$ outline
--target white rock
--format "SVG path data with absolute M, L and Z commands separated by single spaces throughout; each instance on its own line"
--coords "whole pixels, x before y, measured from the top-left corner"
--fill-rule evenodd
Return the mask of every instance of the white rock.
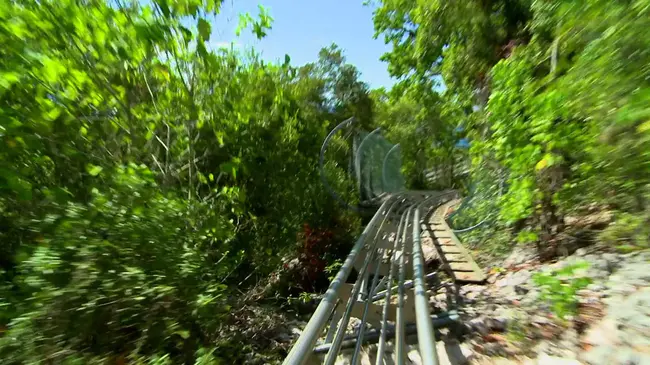
M 594 283 L 587 285 L 587 289 L 592 291 L 595 292 L 600 292 L 606 289 L 605 285 Z
M 533 323 L 541 325 L 549 325 L 553 323 L 552 320 L 547 317 L 540 315 L 535 315 L 532 320 L 532 324 Z
M 573 359 L 569 359 L 551 356 L 543 353 L 537 358 L 537 365 L 581 365 L 580 361 Z
M 471 320 L 468 323 L 473 331 L 475 331 L 482 335 L 489 333 L 489 331 L 488 327 L 485 322 L 486 322 L 486 319 L 482 317 L 478 317 Z
M 507 327 L 508 322 L 508 318 L 504 316 L 499 316 L 501 317 L 491 318 L 488 323 L 490 328 L 495 331 L 505 331 Z
M 587 249 L 585 248 L 580 248 L 576 250 L 574 254 L 577 256 L 585 256 L 587 253 Z
M 619 332 L 616 321 L 609 316 L 587 330 L 582 340 L 584 342 L 594 346 L 617 345 L 620 341 Z

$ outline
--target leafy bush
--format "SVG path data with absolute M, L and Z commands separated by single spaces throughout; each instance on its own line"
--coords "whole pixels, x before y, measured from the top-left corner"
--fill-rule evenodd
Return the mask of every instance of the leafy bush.
M 204 234 L 205 227 L 227 226 L 226 215 L 220 214 L 216 216 L 225 222 L 216 222 L 204 209 L 172 194 L 162 194 L 147 167 L 131 166 L 117 167 L 113 173 L 98 174 L 94 179 L 99 187 L 91 189 L 90 202 L 86 205 L 71 202 L 51 208 L 46 216 L 31 227 L 36 232 L 50 232 L 34 246 L 21 248 L 20 256 L 26 258 L 18 263 L 12 291 L 3 294 L 15 297 L 9 303 L 19 315 L 12 319 L 0 343 L 1 356 L 9 363 L 30 363 L 45 358 L 58 363 L 81 357 L 114 356 L 127 352 L 131 358 L 160 349 L 173 356 L 193 354 L 210 341 L 204 335 L 216 330 L 218 323 L 228 312 L 226 287 L 217 280 L 236 263 L 231 259 L 214 268 L 220 251 L 205 249 L 212 239 Z M 206 217 L 198 222 L 195 217 Z
M 417 140 L 410 143 L 414 157 L 432 147 L 452 146 L 456 143 L 450 130 L 461 130 L 470 143 L 469 155 L 475 167 L 488 160 L 506 172 L 508 188 L 498 202 L 500 223 L 509 226 L 525 221 L 539 237 L 539 248 L 553 241 L 563 229 L 563 215 L 575 207 L 595 202 L 628 212 L 647 211 L 650 180 L 650 128 L 648 103 L 650 99 L 650 38 L 637 36 L 650 27 L 649 0 L 619 2 L 596 0 L 585 3 L 570 1 L 467 1 L 443 5 L 434 1 L 380 1 L 373 17 L 376 32 L 392 47 L 382 58 L 389 63 L 389 72 L 401 81 L 388 93 L 391 97 L 382 110 L 407 124 L 398 123 L 390 128 Z M 494 184 L 494 178 L 474 174 L 474 179 Z M 440 169 L 449 168 L 449 162 L 437 162 Z M 409 114 L 426 115 L 425 123 Z M 436 85 L 442 78 L 444 89 Z
M 604 231 L 600 233 L 599 238 L 602 242 L 606 243 L 624 252 L 650 248 L 650 219 L 645 214 L 641 213 L 634 214 L 632 213 L 620 213 L 616 215 L 615 222 L 609 225 Z
M 576 276 L 578 271 L 583 271 L 590 266 L 588 262 L 583 261 L 564 267 L 564 268 L 547 273 L 540 272 L 533 275 L 533 281 L 541 290 L 541 299 L 551 303 L 551 309 L 558 317 L 563 318 L 576 313 L 578 301 L 576 293 L 591 283 L 591 279 L 583 276 Z
M 335 230 L 340 244 L 355 232 L 359 221 L 342 210 L 323 190 L 316 169 L 319 146 L 332 124 L 348 115 L 356 99 L 367 97 L 367 86 L 357 79 L 358 71 L 331 51 L 324 51 L 317 63 L 294 69 L 289 63 L 266 63 L 257 56 L 221 49 L 209 49 L 210 18 L 218 13 L 221 0 L 137 1 L 20 1 L 0 1 L 0 167 L 0 362 L 10 364 L 33 363 L 204 363 L 221 359 L 243 361 L 238 351 L 230 351 L 227 358 L 215 349 L 228 343 L 221 338 L 221 326 L 232 322 L 230 306 L 237 302 L 238 289 L 274 270 L 285 255 L 296 254 L 296 237 L 305 222 L 326 232 Z M 241 19 L 262 37 L 272 21 L 263 7 L 258 20 L 248 15 Z M 336 186 L 351 186 L 343 169 L 330 162 L 327 173 L 337 177 Z M 347 84 L 333 83 L 345 69 Z M 239 341 L 228 344 L 244 349 L 253 347 Z M 312 245 L 321 261 L 323 247 Z M 327 262 L 318 262 L 316 270 L 322 270 Z

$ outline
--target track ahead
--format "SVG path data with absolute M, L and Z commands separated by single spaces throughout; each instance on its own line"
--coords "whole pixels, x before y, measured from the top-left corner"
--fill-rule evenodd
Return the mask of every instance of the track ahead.
M 422 364 L 433 365 L 438 364 L 434 327 L 443 326 L 456 320 L 458 315 L 451 313 L 440 313 L 432 317 L 429 306 L 427 281 L 432 273 L 427 273 L 422 245 L 434 246 L 442 266 L 456 282 L 482 282 L 486 277 L 444 220 L 445 214 L 450 207 L 458 203 L 458 194 L 454 191 L 408 191 L 395 194 L 390 194 L 365 228 L 300 337 L 285 360 L 284 364 L 324 363 L 331 365 L 340 362 L 343 350 L 349 346 L 355 348 L 346 363 L 358 364 L 365 355 L 364 344 L 377 341 L 375 364 L 382 364 L 385 358 L 394 358 L 397 364 L 405 364 L 408 350 L 406 339 L 413 326 L 417 335 L 417 350 Z M 356 331 L 348 326 L 352 317 L 360 320 Z M 355 283 L 347 283 L 348 278 L 353 270 L 357 273 Z
M 486 278 L 484 272 L 476 263 L 473 258 L 465 248 L 449 226 L 445 220 L 446 213 L 451 207 L 459 204 L 458 199 L 441 205 L 430 214 L 426 224 L 423 224 L 423 244 L 428 244 L 435 247 L 439 258 L 443 266 L 448 273 L 455 281 L 460 282 L 482 283 Z

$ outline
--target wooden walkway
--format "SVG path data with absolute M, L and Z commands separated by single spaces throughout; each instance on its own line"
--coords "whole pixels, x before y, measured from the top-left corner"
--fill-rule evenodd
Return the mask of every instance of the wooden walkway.
M 445 216 L 450 207 L 459 204 L 460 200 L 454 200 L 440 206 L 428 216 L 427 224 L 423 224 L 422 235 L 423 244 L 429 244 L 435 247 L 439 258 L 443 266 L 456 282 L 461 282 L 482 283 L 486 278 L 484 272 L 476 263 L 468 251 L 464 247 L 448 225 L 445 220 Z

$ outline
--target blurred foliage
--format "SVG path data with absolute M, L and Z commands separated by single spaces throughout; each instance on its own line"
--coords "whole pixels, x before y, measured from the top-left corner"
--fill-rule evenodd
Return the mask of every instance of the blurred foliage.
M 650 218 L 647 214 L 641 215 L 626 213 L 621 213 L 616 217 L 616 221 L 599 234 L 599 239 L 623 252 L 627 252 L 650 248 Z
M 450 130 L 460 128 L 470 141 L 469 158 L 471 162 L 474 182 L 487 179 L 474 173 L 489 164 L 506 173 L 506 188 L 499 198 L 497 208 L 477 207 L 475 215 L 486 216 L 496 212 L 499 225 L 521 229 L 523 223 L 533 227 L 539 242 L 548 242 L 563 230 L 563 216 L 572 210 L 595 202 L 632 214 L 646 210 L 650 171 L 650 37 L 641 36 L 650 26 L 650 2 L 646 0 L 615 2 L 603 0 L 589 1 L 471 0 L 462 2 L 381 0 L 375 2 L 374 22 L 377 37 L 381 36 L 393 48 L 382 57 L 388 63 L 391 74 L 400 80 L 391 92 L 402 91 L 418 112 L 435 114 L 440 119 L 429 125 L 444 133 L 413 133 L 424 144 L 445 145 Z M 435 99 L 432 105 L 419 101 Z M 437 82 L 444 86 L 431 87 Z
M 471 198 L 454 220 L 454 228 L 464 228 L 486 220 L 491 227 L 483 233 L 501 232 L 490 247 L 496 257 L 504 253 L 502 242 L 518 237 L 523 242 L 550 243 L 563 229 L 563 215 L 593 203 L 618 210 L 619 221 L 600 236 L 623 250 L 647 246 L 650 173 L 650 37 L 640 36 L 650 28 L 650 0 L 604 1 L 467 0 L 462 2 L 377 0 L 374 15 L 375 32 L 393 47 L 383 58 L 398 82 L 392 89 L 371 90 L 335 44 L 322 49 L 315 62 L 294 68 L 288 54 L 282 62 L 265 62 L 253 51 L 211 48 L 212 20 L 220 10 L 221 0 L 66 0 L 54 1 L 0 0 L 0 207 L 0 358 L 3 363 L 245 363 L 245 352 L 260 352 L 248 335 L 231 336 L 237 326 L 252 326 L 232 313 L 243 288 L 251 287 L 292 258 L 298 263 L 295 289 L 317 292 L 337 268 L 359 228 L 359 218 L 336 203 L 322 187 L 318 169 L 319 148 L 327 133 L 341 121 L 353 116 L 366 132 L 381 126 L 385 138 L 400 145 L 404 176 L 410 189 L 458 188 Z M 345 136 L 335 136 L 327 153 L 324 174 L 346 202 L 358 203 L 357 183 L 349 178 L 351 144 Z M 260 39 L 271 30 L 273 18 L 262 5 L 257 15 L 242 14 L 236 32 L 249 31 Z M 479 245 L 480 233 L 464 235 L 472 245 Z
M 592 282 L 591 278 L 585 277 L 582 273 L 590 267 L 589 263 L 585 261 L 581 261 L 564 267 L 549 273 L 540 272 L 533 275 L 533 282 L 540 288 L 541 292 L 540 299 L 549 302 L 552 311 L 560 318 L 565 319 L 567 316 L 577 314 L 578 302 L 577 292 L 586 287 Z
M 317 169 L 318 149 L 327 132 L 345 116 L 371 119 L 368 89 L 335 46 L 323 50 L 316 62 L 298 68 L 291 66 L 289 57 L 281 64 L 263 62 L 255 53 L 209 48 L 212 17 L 219 11 L 221 0 L 135 1 L 66 0 L 62 1 L 0 1 L 0 179 L 0 329 L 0 361 L 4 364 L 41 363 L 242 363 L 246 345 L 242 343 L 238 351 L 220 351 L 233 345 L 221 327 L 230 321 L 239 286 L 250 286 L 279 266 L 285 255 L 317 255 L 300 247 L 303 224 L 331 234 L 324 238 L 333 248 L 346 246 L 359 227 L 359 219 L 337 205 L 322 188 Z M 238 32 L 249 29 L 260 38 L 270 29 L 272 18 L 263 6 L 258 16 L 243 15 Z M 337 187 L 352 185 L 335 160 L 326 166 L 326 174 L 336 177 Z M 346 253 L 343 248 L 322 259 L 333 260 Z M 319 267 L 325 281 L 324 262 Z

